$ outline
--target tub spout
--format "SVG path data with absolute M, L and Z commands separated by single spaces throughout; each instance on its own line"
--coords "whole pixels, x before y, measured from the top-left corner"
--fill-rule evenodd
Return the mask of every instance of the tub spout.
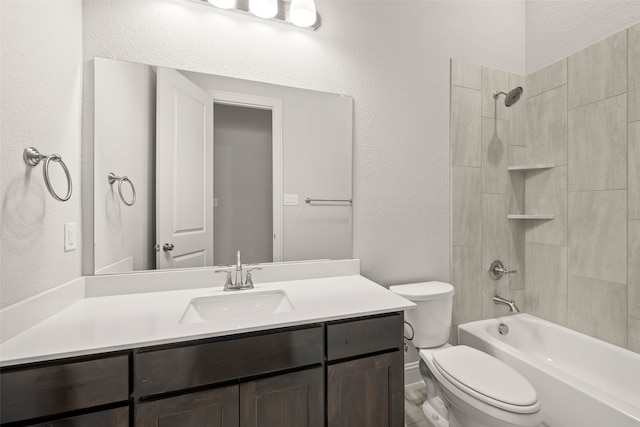
M 493 298 L 494 303 L 499 304 L 504 304 L 509 306 L 511 312 L 515 313 L 519 313 L 520 311 L 516 305 L 514 300 L 508 300 L 496 295 Z

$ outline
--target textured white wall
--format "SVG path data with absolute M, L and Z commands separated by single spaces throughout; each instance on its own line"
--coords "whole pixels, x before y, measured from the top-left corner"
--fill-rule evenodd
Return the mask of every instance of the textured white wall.
M 579 51 L 640 21 L 640 1 L 636 0 L 526 0 L 526 73 L 529 74 Z
M 245 16 L 219 11 L 197 3 L 179 0 L 155 1 L 85 1 L 83 7 L 85 64 L 95 56 L 109 57 L 348 95 L 354 96 L 354 256 L 361 258 L 363 275 L 385 285 L 427 279 L 449 280 L 449 226 L 450 208 L 449 159 L 449 57 L 520 73 L 524 73 L 524 1 L 438 1 L 416 2 L 378 1 L 319 1 L 317 6 L 323 26 L 314 33 Z M 92 99 L 92 94 L 86 93 L 85 102 Z M 92 88 L 85 82 L 85 92 Z
M 154 268 L 156 252 L 152 249 L 155 241 L 155 207 L 155 191 L 148 191 L 155 188 L 156 68 L 147 65 L 99 58 L 94 63 L 96 79 L 95 86 L 98 101 L 95 105 L 95 122 L 96 144 L 94 169 L 95 173 L 94 191 L 95 227 L 94 231 L 95 269 L 99 271 L 128 258 L 132 258 L 133 270 L 144 270 Z M 117 181 L 110 185 L 107 178 L 110 172 L 130 178 L 136 190 L 136 199 L 133 206 L 128 206 L 120 199 Z M 126 200 L 131 201 L 132 194 L 128 183 L 122 183 L 122 189 Z M 107 268 L 108 273 L 128 271 L 121 268 Z
M 81 187 L 81 118 L 82 84 L 82 4 L 80 0 L 60 1 L 2 1 L 0 6 L 1 104 L 0 134 L 1 138 L 0 197 L 1 246 L 0 267 L 0 305 L 5 306 L 78 277 L 81 273 L 81 237 L 80 233 Z M 69 202 L 63 203 L 53 199 L 44 185 L 41 165 L 33 169 L 22 161 L 23 148 L 34 146 L 46 154 L 59 153 L 72 174 L 74 192 Z M 63 226 L 65 222 L 77 222 L 77 250 L 64 253 Z M 51 164 L 51 173 L 57 175 L 53 186 L 64 196 L 66 189 L 64 179 L 58 164 Z

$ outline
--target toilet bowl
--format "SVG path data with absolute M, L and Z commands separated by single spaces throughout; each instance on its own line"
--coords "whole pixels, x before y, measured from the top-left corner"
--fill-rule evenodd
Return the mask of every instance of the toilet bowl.
M 452 302 L 454 291 L 450 284 L 438 282 L 426 282 L 389 287 L 390 290 L 416 303 L 416 307 L 405 312 L 405 319 L 413 333 L 412 342 L 420 354 L 420 372 L 427 387 L 427 398 L 421 407 L 426 420 L 432 427 L 534 427 L 541 423 L 542 416 L 536 391 L 523 376 L 501 361 L 475 349 L 465 346 L 452 346 L 447 343 L 451 325 Z

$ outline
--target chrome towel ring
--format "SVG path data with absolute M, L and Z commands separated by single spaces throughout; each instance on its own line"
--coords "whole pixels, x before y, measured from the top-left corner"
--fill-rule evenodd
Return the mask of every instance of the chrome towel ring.
M 111 186 L 116 181 L 118 181 L 118 192 L 121 199 L 127 206 L 133 206 L 136 200 L 136 191 L 134 185 L 130 179 L 126 176 L 118 176 L 111 172 L 108 175 L 108 181 Z M 124 196 L 122 190 L 122 182 L 128 182 L 131 188 L 132 192 L 132 197 L 130 202 L 127 201 Z
M 45 160 L 43 166 L 43 172 L 45 184 L 51 195 L 58 201 L 65 202 L 70 199 L 72 192 L 72 180 L 68 168 L 62 160 L 60 154 L 43 155 L 35 147 L 30 147 L 24 149 L 23 158 L 26 164 L 30 166 L 36 166 L 43 160 Z M 57 162 L 60 164 L 64 171 L 68 185 L 67 194 L 63 197 L 61 197 L 56 193 L 51 184 L 49 176 L 49 165 L 51 161 Z

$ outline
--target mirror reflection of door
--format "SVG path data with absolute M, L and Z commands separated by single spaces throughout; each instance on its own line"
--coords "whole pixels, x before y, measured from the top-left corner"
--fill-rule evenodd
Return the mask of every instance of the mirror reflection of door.
M 273 262 L 273 196 L 272 173 L 272 110 L 215 102 L 214 110 L 214 265 L 227 265 L 234 264 L 236 251 L 240 249 L 243 262 L 252 263 Z
M 156 194 L 156 237 L 157 249 L 156 268 L 203 267 L 213 265 L 213 97 L 175 70 L 158 66 L 157 82 Z

